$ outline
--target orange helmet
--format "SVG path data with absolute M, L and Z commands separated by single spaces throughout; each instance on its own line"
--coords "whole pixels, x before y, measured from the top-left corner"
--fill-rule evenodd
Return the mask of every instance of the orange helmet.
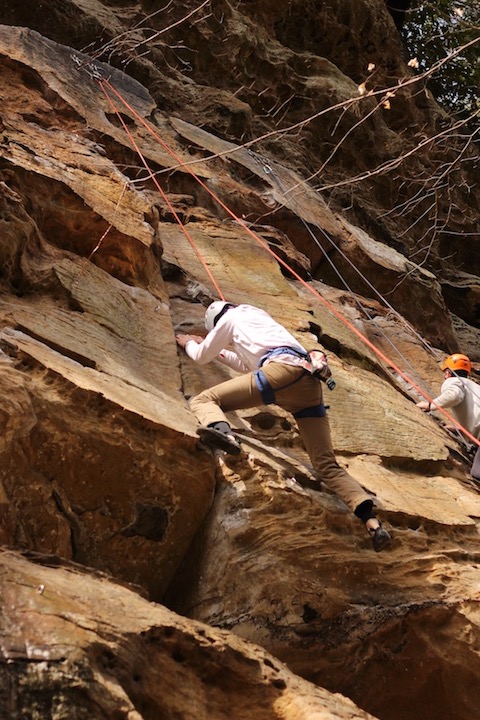
M 471 373 L 471 361 L 465 354 L 456 353 L 448 357 L 447 357 L 441 367 L 442 371 L 448 369 L 454 371 L 462 370 Z

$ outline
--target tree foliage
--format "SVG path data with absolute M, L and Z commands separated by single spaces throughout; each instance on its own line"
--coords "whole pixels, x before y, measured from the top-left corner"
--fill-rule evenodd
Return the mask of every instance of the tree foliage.
M 418 59 L 419 72 L 427 70 L 434 62 L 448 57 L 457 50 L 473 42 L 461 52 L 443 65 L 429 80 L 429 88 L 439 102 L 448 110 L 461 117 L 478 117 L 480 106 L 479 94 L 480 82 L 480 0 L 436 0 L 432 2 L 415 2 L 407 14 L 404 29 L 404 35 L 410 57 Z

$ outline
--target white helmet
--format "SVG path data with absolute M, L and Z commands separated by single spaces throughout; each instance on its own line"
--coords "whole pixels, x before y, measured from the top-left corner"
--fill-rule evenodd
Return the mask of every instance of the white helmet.
M 223 312 L 225 310 L 235 305 L 224 301 L 213 301 L 209 306 L 206 311 L 205 316 L 205 327 L 208 333 L 215 327 L 216 323 L 220 318 L 219 317 Z

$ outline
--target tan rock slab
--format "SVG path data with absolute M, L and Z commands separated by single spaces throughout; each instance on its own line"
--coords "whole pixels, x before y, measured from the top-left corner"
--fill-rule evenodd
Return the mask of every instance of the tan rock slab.
M 161 606 L 149 603 L 132 590 L 117 584 L 104 575 L 89 575 L 78 566 L 63 564 L 57 560 L 32 556 L 33 561 L 12 552 L 3 552 L 0 581 L 1 615 L 0 652 L 8 668 L 8 691 L 3 694 L 4 702 L 20 716 L 28 715 L 39 720 L 47 713 L 55 715 L 64 707 L 82 708 L 83 717 L 123 715 L 135 720 L 149 716 L 181 717 L 187 720 L 221 720 L 232 717 L 253 720 L 365 720 L 373 717 L 339 694 L 332 694 L 299 678 L 264 650 L 233 635 L 181 617 Z M 7 683 L 6 673 L 0 673 L 0 684 Z

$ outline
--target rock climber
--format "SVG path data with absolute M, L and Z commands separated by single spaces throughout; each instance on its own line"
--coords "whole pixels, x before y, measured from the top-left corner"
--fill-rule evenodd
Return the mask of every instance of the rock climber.
M 189 357 L 203 365 L 215 359 L 244 374 L 205 390 L 190 400 L 190 408 L 201 424 L 198 433 L 203 443 L 234 455 L 240 454 L 241 448 L 225 416 L 225 412 L 274 403 L 293 414 L 301 437 L 319 480 L 335 492 L 364 524 L 372 538 L 374 549 L 379 552 L 392 538 L 376 516 L 372 500 L 356 480 L 340 467 L 334 453 L 326 410 L 322 400 L 322 384 L 312 372 L 313 368 L 308 352 L 287 330 L 262 309 L 246 304 L 236 305 L 223 301 L 215 301 L 208 306 L 205 316 L 206 337 L 184 334 L 176 335 L 178 345 L 183 348 Z M 326 358 L 322 352 L 323 358 L 316 370 L 326 377 L 330 374 Z
M 453 414 L 460 425 L 476 438 L 480 440 L 480 388 L 474 381 L 469 378 L 472 366 L 469 357 L 460 353 L 456 353 L 446 358 L 440 369 L 444 372 L 444 381 L 441 387 L 440 394 L 430 402 L 420 401 L 416 406 L 426 412 L 435 411 L 435 406 L 447 409 L 451 409 Z M 480 445 L 477 449 L 470 473 L 476 480 L 480 480 Z

